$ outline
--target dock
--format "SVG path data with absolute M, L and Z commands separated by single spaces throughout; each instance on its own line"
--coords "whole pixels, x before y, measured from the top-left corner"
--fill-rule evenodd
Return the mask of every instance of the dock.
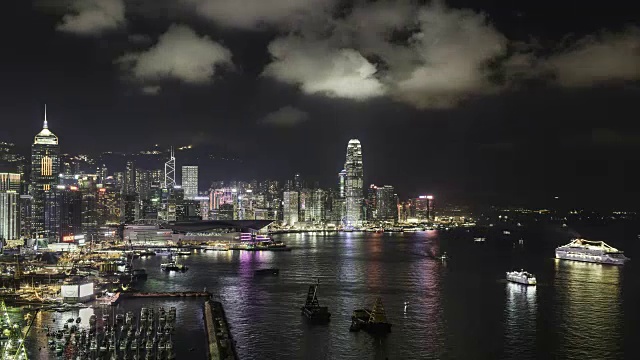
M 235 348 L 235 341 L 233 340 L 222 304 L 219 301 L 207 300 L 204 305 L 205 326 L 208 345 L 208 360 L 239 360 Z

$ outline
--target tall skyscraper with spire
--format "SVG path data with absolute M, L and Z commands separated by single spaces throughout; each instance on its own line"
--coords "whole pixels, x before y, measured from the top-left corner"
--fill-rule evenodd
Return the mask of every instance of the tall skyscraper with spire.
M 31 181 L 30 190 L 32 197 L 32 206 L 31 229 L 32 233 L 37 237 L 47 237 L 50 235 L 45 233 L 45 209 L 44 205 L 45 197 L 45 193 L 59 184 L 60 162 L 60 152 L 58 138 L 49 130 L 48 126 L 46 104 L 45 107 L 43 129 L 36 135 L 32 146 L 31 165 Z
M 344 170 L 346 171 L 345 182 L 345 202 L 346 208 L 345 225 L 350 226 L 354 226 L 362 223 L 363 191 L 363 171 L 362 150 L 360 141 L 356 139 L 352 139 L 348 142 L 346 160 Z

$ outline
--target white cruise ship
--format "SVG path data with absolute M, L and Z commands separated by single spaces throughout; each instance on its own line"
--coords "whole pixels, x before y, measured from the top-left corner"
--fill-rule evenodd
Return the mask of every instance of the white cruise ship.
M 534 275 L 522 270 L 520 271 L 514 271 L 506 273 L 506 279 L 511 282 L 527 285 L 536 285 L 537 283 L 536 277 Z
M 625 262 L 629 260 L 620 250 L 616 249 L 601 241 L 590 241 L 582 239 L 574 239 L 569 244 L 556 248 L 555 253 L 555 258 L 561 259 L 605 264 L 620 265 L 624 265 Z

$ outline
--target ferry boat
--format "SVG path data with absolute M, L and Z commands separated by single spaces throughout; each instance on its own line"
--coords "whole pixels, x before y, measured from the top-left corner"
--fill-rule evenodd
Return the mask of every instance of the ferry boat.
M 624 255 L 624 252 L 610 246 L 602 241 L 591 241 L 583 239 L 574 239 L 569 244 L 558 247 L 555 251 L 555 257 L 559 259 L 605 264 L 618 265 L 624 265 L 624 263 L 630 259 Z
M 506 273 L 506 277 L 507 281 L 521 284 L 526 285 L 536 285 L 537 283 L 536 277 L 532 274 L 522 270 L 520 271 L 514 271 Z
M 301 307 L 301 313 L 310 321 L 316 323 L 325 323 L 330 321 L 331 314 L 326 306 L 320 306 L 317 297 L 317 289 L 320 282 L 309 286 L 307 298 L 304 306 Z
M 228 251 L 230 248 L 229 244 L 219 243 L 217 243 L 213 245 L 214 246 L 208 245 L 203 247 L 204 250 L 207 251 Z
M 160 249 L 156 251 L 155 250 L 155 255 L 158 256 L 171 256 L 172 254 L 172 252 L 167 249 Z

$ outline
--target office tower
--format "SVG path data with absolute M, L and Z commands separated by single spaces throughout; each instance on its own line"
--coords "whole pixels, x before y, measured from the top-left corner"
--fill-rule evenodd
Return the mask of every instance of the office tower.
M 366 202 L 366 219 L 369 221 L 378 220 L 378 188 L 375 184 L 371 184 L 368 190 Z
M 338 189 L 338 196 L 341 198 L 345 198 L 346 194 L 345 183 L 346 185 L 346 170 L 343 169 L 338 175 L 339 175 Z
M 302 178 L 301 174 L 297 173 L 294 175 L 293 184 L 293 190 L 298 191 L 302 190 L 305 186 L 304 187 L 304 182 Z
M 20 238 L 20 227 L 19 216 L 20 208 L 19 206 L 20 196 L 16 191 L 10 190 L 8 191 L 0 190 L 0 241 L 5 240 L 14 240 Z
M 120 204 L 120 199 L 121 195 L 114 183 L 105 183 L 102 187 L 98 189 L 97 200 L 97 221 L 99 226 L 120 224 L 120 217 L 121 213 Z
M 362 223 L 363 189 L 363 170 L 362 151 L 360 142 L 356 139 L 351 139 L 348 144 L 345 166 L 346 175 L 345 180 L 345 197 L 346 213 L 344 221 L 346 226 L 354 226 Z
M 184 195 L 185 199 L 191 200 L 198 196 L 198 166 L 182 166 L 182 187 L 184 191 Z
M 14 191 L 20 194 L 21 186 L 21 175 L 18 173 L 0 172 L 0 191 Z
M 124 174 L 123 193 L 129 195 L 136 193 L 136 173 L 135 164 L 131 161 L 127 161 L 126 165 L 126 169 Z
M 397 216 L 397 201 L 393 186 L 387 185 L 376 188 L 376 215 L 375 219 L 382 221 L 389 221 L 394 222 Z
M 283 194 L 283 219 L 284 223 L 290 226 L 294 225 L 298 222 L 299 200 L 299 193 L 295 191 L 285 191 Z
M 32 196 L 27 194 L 28 195 L 20 195 L 19 203 L 19 207 L 20 215 L 19 213 L 20 223 L 20 238 L 29 238 L 32 236 L 31 227 L 31 222 L 32 200 Z
M 151 190 L 153 182 L 152 177 L 152 172 L 147 170 L 136 168 L 136 186 L 135 193 L 138 194 L 141 203 L 149 199 L 151 195 Z
M 44 235 L 45 227 L 45 193 L 50 190 L 56 187 L 59 181 L 60 163 L 60 152 L 58 139 L 48 128 L 47 115 L 45 106 L 45 112 L 43 128 L 35 137 L 32 147 L 31 162 L 31 193 L 33 200 L 31 222 L 31 230 L 36 237 Z
M 105 181 L 108 176 L 108 170 L 105 164 L 103 164 L 97 168 L 98 182 L 101 183 Z
M 58 185 L 44 194 L 45 203 L 44 210 L 44 235 L 52 242 L 69 241 L 73 236 L 83 234 L 82 227 L 82 195 L 77 186 L 71 186 Z
M 317 189 L 312 190 L 311 197 L 311 203 L 307 208 L 308 215 L 307 216 L 308 221 L 315 223 L 320 223 L 326 221 L 326 202 L 327 194 L 324 190 L 316 188 Z
M 169 161 L 165 162 L 164 173 L 164 184 L 163 182 L 164 189 L 172 190 L 176 186 L 175 175 L 175 159 L 173 147 L 171 147 Z
M 433 195 L 422 195 L 417 198 L 413 200 L 413 204 L 414 214 L 411 215 L 415 216 L 419 220 L 433 220 L 434 213 L 433 210 Z

